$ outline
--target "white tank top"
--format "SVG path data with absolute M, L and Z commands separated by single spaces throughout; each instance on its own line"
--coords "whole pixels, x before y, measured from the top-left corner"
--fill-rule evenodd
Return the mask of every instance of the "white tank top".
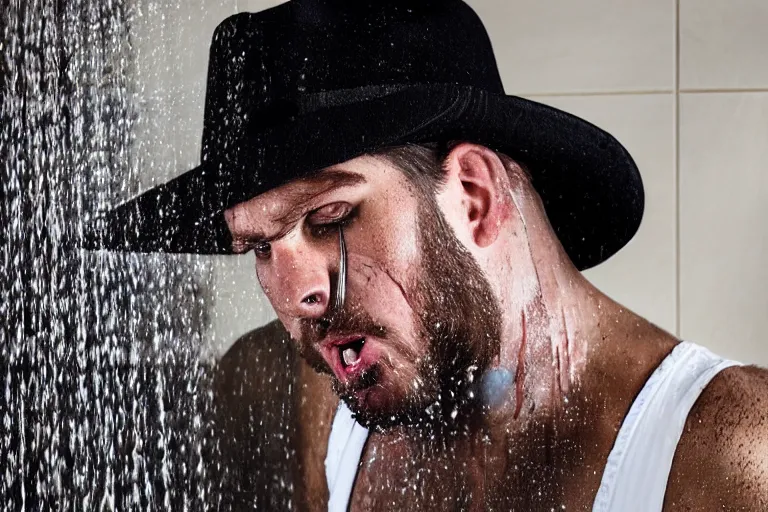
M 719 357 L 703 347 L 687 342 L 680 342 L 654 371 L 634 401 L 620 429 L 607 461 L 592 512 L 638 512 L 661 511 L 672 461 L 690 409 L 712 378 L 725 368 L 740 364 Z M 329 492 L 329 512 L 346 512 L 350 499 L 363 449 L 369 432 L 354 421 L 351 411 L 341 402 L 335 416 L 329 439 L 325 466 Z

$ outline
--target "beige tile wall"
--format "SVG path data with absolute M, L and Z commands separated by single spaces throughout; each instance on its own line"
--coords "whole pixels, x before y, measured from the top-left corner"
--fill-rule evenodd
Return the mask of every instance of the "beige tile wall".
M 680 105 L 680 199 L 680 328 L 685 336 L 705 341 L 718 351 L 746 361 L 768 362 L 768 91 L 762 92 L 725 92 L 682 95 Z
M 612 296 L 667 329 L 731 357 L 768 366 L 768 148 L 768 29 L 768 1 L 762 0 L 518 0 L 469 0 L 489 29 L 507 91 L 574 112 L 611 132 L 629 148 L 640 168 L 646 187 L 647 209 L 638 235 L 622 252 L 585 275 Z M 208 42 L 217 22 L 236 11 L 256 11 L 280 3 L 272 0 L 187 0 L 183 2 L 147 3 L 167 18 L 138 25 L 137 35 L 147 82 L 144 93 L 148 115 L 157 121 L 144 123 L 143 149 L 154 157 L 145 184 L 160 181 L 198 162 Z M 254 280 L 251 257 L 212 258 L 217 285 L 213 328 L 214 348 L 220 353 L 239 335 L 273 317 Z

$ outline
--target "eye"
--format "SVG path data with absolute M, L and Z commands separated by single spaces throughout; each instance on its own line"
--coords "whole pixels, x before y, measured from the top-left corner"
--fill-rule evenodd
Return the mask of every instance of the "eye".
M 244 254 L 253 251 L 257 258 L 262 259 L 270 258 L 271 250 L 271 245 L 269 242 L 261 240 L 235 239 L 232 246 L 234 254 Z
M 261 241 L 257 241 L 252 245 L 252 249 L 257 258 L 264 259 L 268 258 L 271 253 L 271 246 L 269 242 Z
M 336 202 L 324 206 L 310 213 L 307 218 L 307 225 L 312 232 L 317 236 L 321 236 L 337 229 L 339 225 L 344 226 L 351 220 L 353 211 L 352 205 L 345 202 Z

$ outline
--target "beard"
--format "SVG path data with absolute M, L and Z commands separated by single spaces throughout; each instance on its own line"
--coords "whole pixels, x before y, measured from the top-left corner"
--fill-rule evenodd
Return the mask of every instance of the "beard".
M 333 389 L 347 405 L 361 425 L 379 430 L 402 426 L 430 432 L 455 433 L 471 425 L 480 395 L 475 390 L 479 378 L 499 354 L 501 330 L 501 311 L 500 306 L 485 275 L 472 256 L 455 236 L 431 195 L 426 195 L 420 202 L 417 225 L 422 262 L 416 274 L 403 287 L 411 293 L 416 313 L 416 335 L 423 353 L 416 353 L 410 345 L 398 341 L 399 336 L 374 322 L 364 309 L 349 305 L 328 317 L 322 332 L 369 334 L 384 339 L 403 361 L 413 361 L 411 368 L 395 368 L 384 358 L 371 366 L 353 382 L 343 383 L 332 376 Z M 377 386 L 391 395 L 385 407 L 372 407 L 359 401 L 357 393 Z M 308 344 L 302 344 L 302 354 L 316 370 L 330 373 L 326 363 Z M 301 339 L 316 339 L 320 337 L 315 324 L 313 334 Z

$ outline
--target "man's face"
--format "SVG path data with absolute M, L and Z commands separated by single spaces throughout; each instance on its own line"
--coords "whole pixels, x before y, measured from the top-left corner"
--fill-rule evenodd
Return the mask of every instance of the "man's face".
M 363 424 L 382 426 L 439 422 L 457 418 L 472 397 L 472 382 L 498 353 L 501 317 L 498 304 L 479 266 L 457 239 L 429 194 L 416 189 L 400 171 L 382 159 L 364 156 L 327 169 L 310 179 L 295 181 L 227 210 L 226 214 L 237 252 L 255 251 L 257 277 L 282 323 L 298 343 L 302 355 L 317 371 L 333 374 L 334 388 Z M 339 309 L 334 301 L 339 265 L 339 225 L 343 227 L 347 248 L 347 284 L 345 305 Z

